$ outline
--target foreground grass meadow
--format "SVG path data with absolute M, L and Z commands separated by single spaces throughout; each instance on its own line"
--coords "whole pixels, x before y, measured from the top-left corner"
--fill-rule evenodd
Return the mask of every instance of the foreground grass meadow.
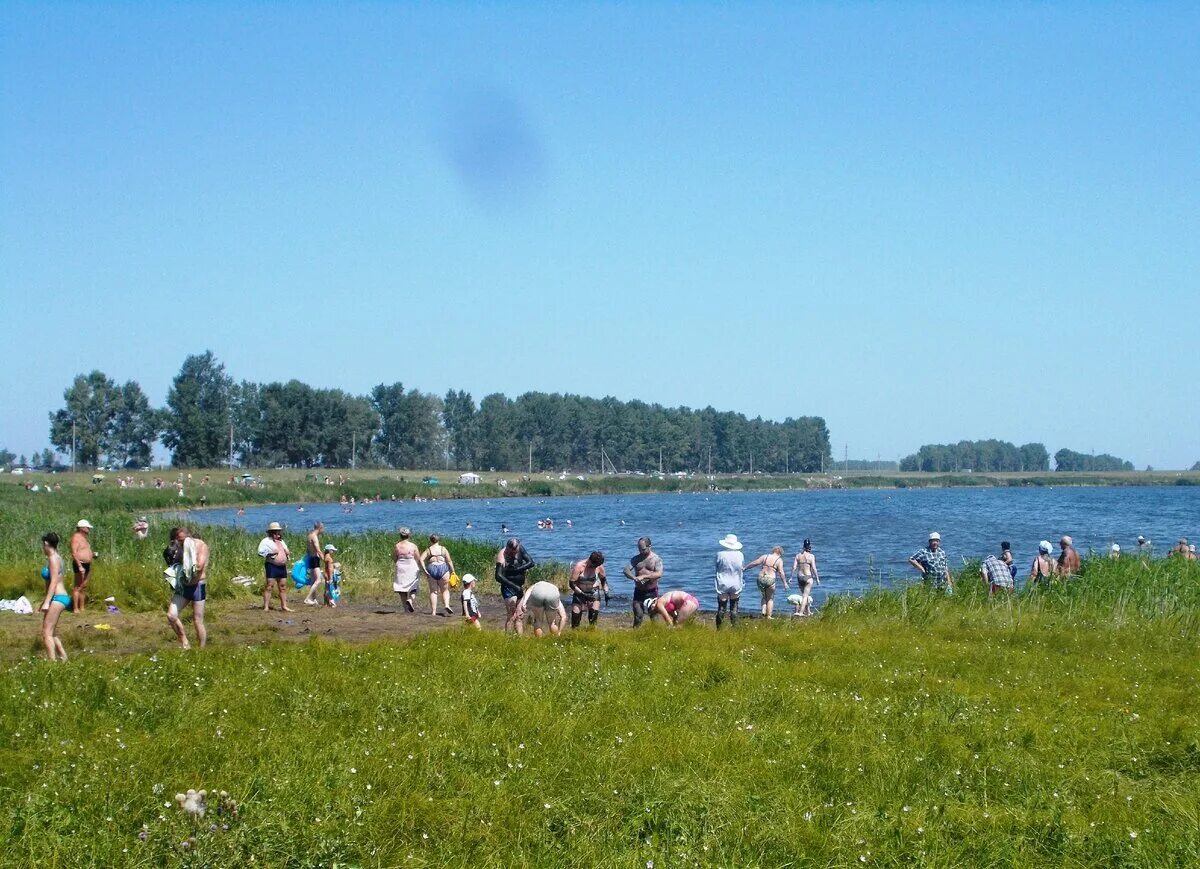
M 1200 572 L 1194 563 L 1088 561 L 1084 578 L 1042 592 L 993 601 L 964 573 L 960 593 L 949 599 L 914 588 L 831 601 L 819 617 L 802 623 L 750 621 L 718 634 L 706 623 L 670 629 L 580 631 L 552 641 L 462 630 L 357 646 L 314 640 L 299 644 L 265 643 L 182 653 L 166 644 L 152 655 L 79 654 L 60 666 L 35 657 L 32 644 L 0 673 L 0 866 L 612 866 L 616 867 L 928 865 L 1187 866 L 1200 864 Z M 45 522 L 73 522 L 78 494 L 33 517 L 8 504 L 0 531 L 0 558 L 15 584 L 32 566 L 17 538 Z M 228 792 L 238 811 L 188 816 L 173 799 L 190 788 Z M 128 594 L 140 586 L 141 553 L 113 548 Z M 115 523 L 125 514 L 96 502 L 93 513 Z

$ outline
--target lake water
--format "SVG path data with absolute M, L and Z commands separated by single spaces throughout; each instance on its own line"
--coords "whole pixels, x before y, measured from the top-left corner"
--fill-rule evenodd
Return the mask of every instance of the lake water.
M 373 503 L 346 513 L 338 503 L 308 505 L 302 515 L 292 507 L 252 507 L 239 522 L 229 508 L 204 511 L 205 520 L 257 529 L 274 520 L 286 523 L 290 533 L 301 533 L 319 518 L 333 532 L 395 529 L 404 524 L 418 531 L 502 543 L 502 523 L 521 538 L 535 560 L 571 561 L 600 548 L 607 556 L 611 587 L 624 598 L 631 587 L 619 570 L 636 551 L 636 537 L 649 535 L 664 562 L 663 589 L 679 587 L 697 594 L 707 610 L 713 603 L 713 561 L 720 537 L 732 532 L 744 542 L 747 561 L 778 545 L 784 546 L 787 567 L 805 537 L 811 538 L 823 584 L 815 590 L 818 605 L 831 593 L 860 593 L 872 585 L 916 577 L 906 560 L 937 530 L 954 566 L 997 550 L 1001 540 L 1010 541 L 1023 579 L 1041 538 L 1056 544 L 1061 534 L 1071 534 L 1079 551 L 1106 550 L 1114 542 L 1132 554 L 1139 533 L 1152 540 L 1161 555 L 1182 535 L 1194 541 L 1200 536 L 1200 487 L 1151 487 L 968 488 L 669 494 Z M 750 576 L 742 604 L 756 610 L 758 595 Z M 539 530 L 538 519 L 554 518 L 555 531 Z

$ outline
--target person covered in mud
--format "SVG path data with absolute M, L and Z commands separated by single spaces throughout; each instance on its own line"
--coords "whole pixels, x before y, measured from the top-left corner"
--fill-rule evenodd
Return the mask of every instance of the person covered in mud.
M 601 594 L 607 603 L 609 591 L 604 566 L 605 558 L 601 551 L 593 551 L 587 558 L 577 561 L 573 566 L 569 584 L 572 593 L 571 620 L 571 628 L 577 628 L 581 624 L 583 612 L 587 610 L 589 625 L 596 625 L 601 605 Z
M 525 576 L 536 564 L 518 538 L 512 537 L 506 541 L 505 545 L 497 554 L 495 562 L 496 579 L 501 588 L 501 592 L 506 608 L 505 632 L 511 629 L 521 632 L 517 622 L 517 611 L 524 592 Z

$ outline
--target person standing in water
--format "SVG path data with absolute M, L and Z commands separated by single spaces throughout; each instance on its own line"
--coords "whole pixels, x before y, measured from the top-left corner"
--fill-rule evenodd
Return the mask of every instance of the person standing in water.
M 588 558 L 577 561 L 572 568 L 569 585 L 572 592 L 571 623 L 572 629 L 580 626 L 584 609 L 588 612 L 589 625 L 596 625 L 601 605 L 601 593 L 607 601 L 608 588 L 604 566 L 605 558 L 601 551 L 593 551 Z
M 727 609 L 731 626 L 736 626 L 739 611 L 740 595 L 744 586 L 744 557 L 741 551 L 743 547 L 734 534 L 730 533 L 718 541 L 722 549 L 718 552 L 715 562 L 715 590 L 717 594 L 717 607 L 716 624 L 718 631 L 721 627 Z
M 1081 567 L 1081 561 L 1077 551 L 1073 548 L 1073 539 L 1068 535 L 1064 535 L 1060 540 L 1061 551 L 1057 563 L 1057 572 L 1060 577 L 1069 578 L 1079 574 Z
M 948 594 L 953 594 L 954 589 L 952 576 L 946 552 L 941 548 L 939 532 L 934 531 L 929 536 L 927 546 L 917 551 L 909 560 L 909 564 L 920 571 L 926 584 L 939 591 L 944 589 Z
M 43 614 L 41 633 L 42 642 L 50 660 L 67 660 L 67 655 L 57 632 L 57 625 L 62 612 L 70 606 L 72 602 L 65 584 L 65 569 L 62 558 L 58 552 L 59 540 L 58 534 L 52 531 L 44 534 L 41 540 L 43 553 L 48 561 L 41 571 L 46 584 L 46 595 L 40 610 Z
M 803 542 L 803 548 L 796 556 L 793 563 L 792 574 L 796 578 L 801 601 L 793 615 L 806 616 L 811 615 L 812 590 L 815 584 L 819 585 L 820 581 L 811 539 L 806 538 Z
M 1041 585 L 1050 585 L 1055 573 L 1055 566 L 1051 554 L 1052 547 L 1049 541 L 1044 540 L 1039 543 L 1038 553 L 1032 563 L 1026 588 Z
M 790 588 L 784 567 L 783 550 L 782 546 L 774 546 L 771 552 L 760 556 L 745 565 L 745 571 L 759 566 L 760 570 L 757 580 L 757 584 L 762 597 L 760 608 L 761 615 L 768 619 L 773 619 L 773 607 L 777 579 L 782 581 L 785 589 Z

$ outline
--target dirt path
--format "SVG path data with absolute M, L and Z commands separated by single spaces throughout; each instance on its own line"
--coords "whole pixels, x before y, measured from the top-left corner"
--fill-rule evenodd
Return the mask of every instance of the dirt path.
M 464 629 L 464 621 L 456 608 L 454 616 L 433 616 L 427 612 L 408 613 L 392 601 L 368 602 L 347 601 L 336 608 L 304 606 L 297 596 L 289 613 L 280 611 L 275 600 L 271 612 L 244 600 L 210 602 L 206 616 L 210 645 L 229 646 L 259 645 L 277 641 L 298 642 L 317 636 L 352 643 L 364 643 L 382 639 L 402 639 L 433 632 Z M 107 613 L 101 608 L 91 608 L 82 616 L 64 612 L 59 622 L 59 633 L 69 654 L 98 654 L 121 655 L 152 652 L 176 647 L 176 640 L 166 621 L 165 612 Z M 0 614 L 0 659 L 9 660 L 40 653 L 40 615 Z M 484 630 L 502 631 L 506 610 L 499 595 L 480 595 L 481 620 Z M 627 607 L 611 606 L 602 612 L 599 625 L 606 629 L 629 629 L 632 620 Z M 184 614 L 190 641 L 194 641 L 190 613 Z

